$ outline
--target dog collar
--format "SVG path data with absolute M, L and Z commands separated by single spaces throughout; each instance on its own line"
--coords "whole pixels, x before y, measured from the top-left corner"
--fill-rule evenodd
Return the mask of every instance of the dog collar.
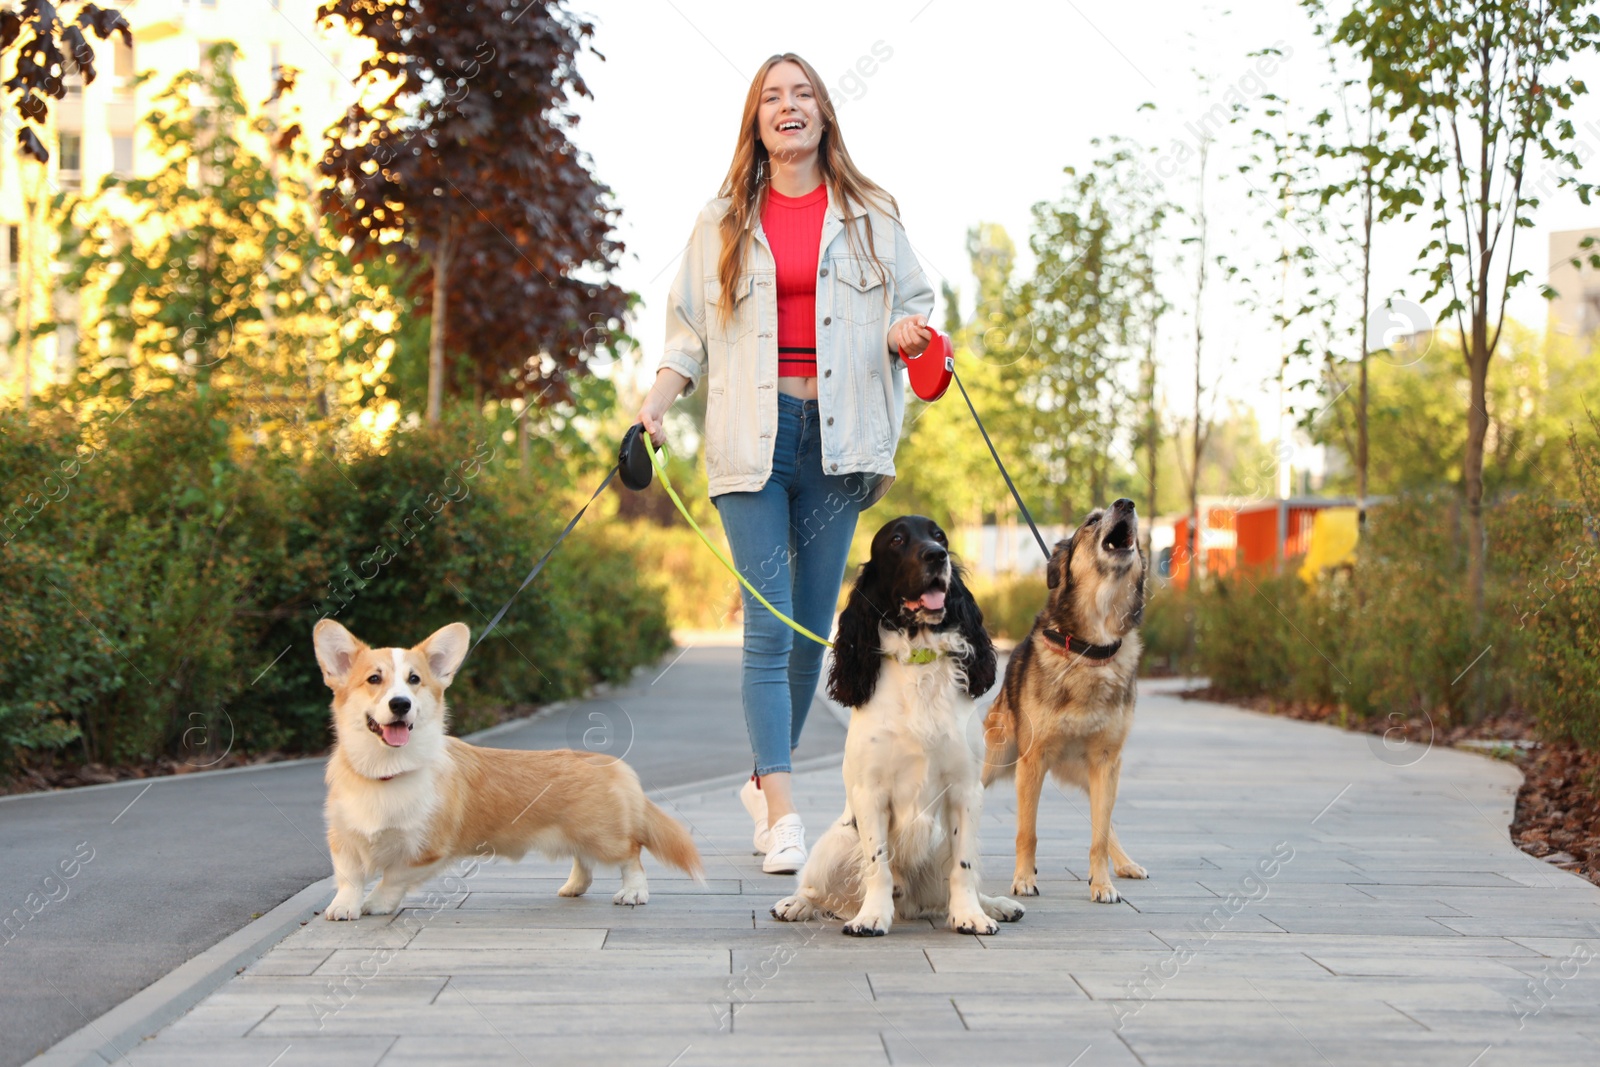
M 1075 655 L 1097 661 L 1107 660 L 1118 652 L 1122 644 L 1120 639 L 1108 645 L 1096 645 L 1069 634 L 1046 628 L 1042 633 L 1047 643 L 1063 655 Z
M 925 665 L 935 662 L 942 654 L 937 650 L 929 648 L 917 648 L 909 651 L 902 662 L 914 665 Z M 891 658 L 898 658 L 891 654 L 885 653 Z

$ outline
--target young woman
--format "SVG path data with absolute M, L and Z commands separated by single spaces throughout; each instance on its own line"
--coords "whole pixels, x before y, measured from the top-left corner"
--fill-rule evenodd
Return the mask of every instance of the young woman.
M 828 635 L 859 511 L 879 500 L 895 477 L 894 454 L 904 411 L 904 380 L 895 352 L 919 355 L 932 339 L 925 325 L 934 298 L 897 217 L 896 201 L 859 171 L 849 157 L 825 86 L 812 67 L 795 54 L 782 54 L 763 62 L 748 91 L 734 157 L 719 194 L 699 215 L 669 297 L 664 356 L 638 419 L 659 445 L 664 414 L 678 396 L 708 385 L 705 437 L 709 489 L 740 572 L 779 610 L 818 635 Z M 824 648 L 785 625 L 745 591 L 742 696 L 756 773 L 740 795 L 755 822 L 754 841 L 768 873 L 793 873 L 806 858 L 804 827 L 790 793 L 791 756 L 816 691 Z

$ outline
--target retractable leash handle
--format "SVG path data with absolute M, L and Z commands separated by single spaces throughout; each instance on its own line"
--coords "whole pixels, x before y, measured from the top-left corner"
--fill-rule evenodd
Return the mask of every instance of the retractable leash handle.
M 898 353 L 907 366 L 910 383 L 914 393 L 921 399 L 928 402 L 936 401 L 944 395 L 954 377 L 953 351 L 949 338 L 932 327 L 928 326 L 933 338 L 923 352 L 917 355 L 908 355 L 902 347 Z
M 900 348 L 900 356 L 906 364 L 913 392 L 922 400 L 932 402 L 943 396 L 952 381 L 956 383 L 982 436 L 1007 486 L 1034 535 L 1036 541 L 1047 562 L 1052 555 L 1005 467 L 970 398 L 955 372 L 952 346 L 948 337 L 929 325 L 933 337 L 926 349 L 918 356 L 909 356 Z

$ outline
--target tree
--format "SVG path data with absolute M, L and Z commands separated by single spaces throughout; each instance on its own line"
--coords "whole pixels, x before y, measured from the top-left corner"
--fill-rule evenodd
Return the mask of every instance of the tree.
M 83 332 L 83 383 L 92 394 L 125 398 L 197 384 L 261 385 L 263 375 L 298 381 L 302 371 L 285 363 L 299 353 L 292 316 L 317 298 L 307 285 L 310 264 L 324 253 L 315 224 L 307 215 L 304 186 L 277 177 L 264 154 L 266 127 L 255 128 L 233 72 L 234 46 L 224 43 L 210 47 L 198 71 L 182 73 L 156 95 L 145 123 L 161 156 L 161 166 L 145 179 L 106 178 L 98 192 L 74 200 L 62 237 L 67 285 L 80 291 L 91 327 Z
M 1532 274 L 1515 266 L 1516 231 L 1533 225 L 1529 213 L 1539 202 L 1522 188 L 1530 150 L 1571 169 L 1562 179 L 1587 203 L 1594 186 L 1577 178 L 1582 161 L 1570 145 L 1577 133 L 1565 114 L 1587 87 L 1577 75 L 1551 76 L 1559 68 L 1595 51 L 1600 41 L 1600 19 L 1585 0 L 1361 0 L 1337 26 L 1333 39 L 1368 61 L 1375 100 L 1392 120 L 1406 124 L 1412 144 L 1393 149 L 1395 163 L 1415 180 L 1405 202 L 1429 219 L 1436 236 L 1421 249 L 1419 270 L 1430 282 L 1422 301 L 1448 296 L 1439 321 L 1455 320 L 1469 383 L 1463 475 L 1468 521 L 1468 581 L 1478 629 L 1482 626 L 1486 550 L 1482 512 L 1489 366 L 1500 340 L 1508 295 Z
M 321 163 L 324 205 L 358 261 L 394 255 L 413 275 L 417 292 L 427 292 L 432 308 L 427 419 L 437 423 L 445 391 L 464 380 L 478 390 L 504 394 L 564 394 L 563 376 L 608 342 L 627 307 L 627 294 L 605 280 L 623 250 L 612 234 L 617 211 L 568 136 L 578 119 L 570 110 L 571 98 L 590 95 L 575 66 L 594 26 L 568 14 L 558 0 L 475 0 L 328 0 L 318 13 L 326 21 L 338 20 L 376 47 L 361 69 L 360 82 L 377 103 L 354 105 L 329 132 L 331 143 Z M 472 373 L 452 377 L 446 362 L 448 353 L 469 355 Z
M 77 6 L 77 17 L 69 22 L 61 17 L 61 9 L 48 0 L 23 0 L 19 10 L 0 10 L 0 56 L 15 52 L 15 73 L 4 84 L 24 122 L 17 131 L 18 151 L 42 164 L 49 161 L 49 153 L 33 128 L 47 123 L 49 111 L 47 100 L 65 98 L 67 75 L 78 74 L 86 85 L 92 83 L 97 75 L 94 52 L 83 32 L 87 29 L 103 41 L 116 33 L 129 48 L 133 43 L 131 27 L 119 11 L 87 3 L 61 6 Z

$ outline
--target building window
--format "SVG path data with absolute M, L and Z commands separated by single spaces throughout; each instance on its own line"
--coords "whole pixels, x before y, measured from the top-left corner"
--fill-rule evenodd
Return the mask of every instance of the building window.
M 6 230 L 7 245 L 6 254 L 7 274 L 12 277 L 16 277 L 20 256 L 20 234 L 18 225 L 7 225 Z
M 133 169 L 134 141 L 132 134 L 112 135 L 112 169 L 114 174 L 119 177 L 128 177 L 132 175 Z
M 116 78 L 123 79 L 132 79 L 135 75 L 135 56 L 133 47 L 123 42 L 120 37 L 116 38 L 114 50 L 113 73 Z
M 69 133 L 63 132 L 58 135 L 59 170 L 75 172 L 81 171 L 81 135 L 76 133 Z

